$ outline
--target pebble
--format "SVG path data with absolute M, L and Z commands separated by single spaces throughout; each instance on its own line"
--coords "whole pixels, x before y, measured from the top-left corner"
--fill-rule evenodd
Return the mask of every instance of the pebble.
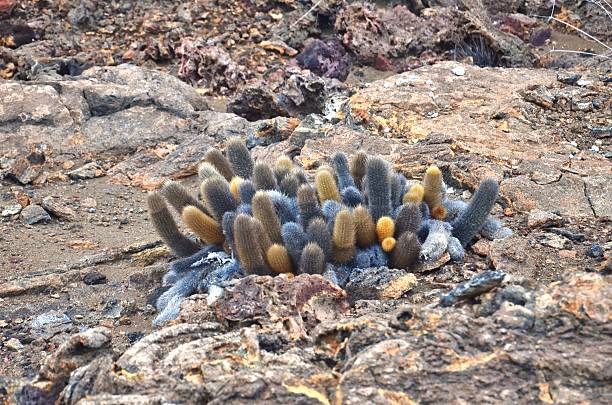
M 558 73 L 557 76 L 557 80 L 565 84 L 572 85 L 576 84 L 581 77 L 581 74 L 575 73 Z
M 465 68 L 461 66 L 457 66 L 452 69 L 452 73 L 456 75 L 457 76 L 464 76 L 466 71 L 465 72 Z
M 87 285 L 93 285 L 104 284 L 108 281 L 105 275 L 101 273 L 96 271 L 94 271 L 87 273 L 83 278 L 83 282 Z
M 100 177 L 102 175 L 100 167 L 95 162 L 91 162 L 67 173 L 69 177 L 74 180 L 91 179 L 96 177 Z
M 51 220 L 50 215 L 39 205 L 33 204 L 24 208 L 21 212 L 21 217 L 23 222 L 29 225 L 32 225 L 41 222 L 47 222 Z
M 546 237 L 539 242 L 543 245 L 551 247 L 557 249 L 563 249 L 565 245 L 568 241 L 568 239 L 562 236 L 556 234 L 548 233 L 544 236 Z
M 9 217 L 18 214 L 22 211 L 22 206 L 19 204 L 13 204 L 15 205 L 10 205 L 6 207 L 4 207 L 0 213 L 0 216 L 5 217 Z
M 74 218 L 75 212 L 63 202 L 51 196 L 43 197 L 42 203 L 42 207 L 49 212 L 59 218 L 67 220 Z
M 25 347 L 24 346 L 19 340 L 15 338 L 11 338 L 5 343 L 5 347 L 7 347 L 7 348 L 15 351 L 19 351 L 23 349 Z
M 576 81 L 576 84 L 581 87 L 586 87 L 591 85 L 592 84 L 591 81 L 583 79 Z
M 602 247 L 599 244 L 595 243 L 590 246 L 587 252 L 587 256 L 588 256 L 592 258 L 602 258 L 604 255 L 604 251 Z
M 557 226 L 561 225 L 562 221 L 562 217 L 554 213 L 537 209 L 530 212 L 527 218 L 527 224 L 528 228 L 532 229 L 537 228 L 544 228 L 552 226 Z

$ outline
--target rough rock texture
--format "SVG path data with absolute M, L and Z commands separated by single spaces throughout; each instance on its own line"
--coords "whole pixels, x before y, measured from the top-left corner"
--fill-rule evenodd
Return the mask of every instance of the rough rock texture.
M 605 361 L 612 353 L 607 325 L 612 317 L 612 282 L 598 274 L 576 273 L 529 297 L 520 304 L 513 303 L 516 293 L 500 301 L 494 293 L 483 297 L 480 304 L 452 308 L 405 306 L 387 313 L 365 314 L 356 311 L 351 317 L 325 321 L 314 328 L 308 327 L 309 342 L 295 341 L 288 329 L 273 326 L 287 322 L 280 317 L 240 329 L 225 327 L 215 321 L 189 320 L 203 311 L 184 313 L 180 322 L 157 331 L 138 342 L 114 361 L 101 346 L 89 355 L 89 362 L 83 365 L 74 354 L 67 354 L 64 360 L 81 367 L 73 372 L 61 395 L 62 403 L 126 403 L 127 399 L 141 403 L 173 402 L 178 403 L 243 403 L 247 401 L 283 403 L 332 403 L 339 397 L 343 403 L 410 403 L 468 401 L 499 403 L 507 402 L 604 403 L 611 376 Z M 66 371 L 56 375 L 46 365 L 35 386 L 52 386 L 66 377 Z M 477 316 L 477 309 L 491 304 L 495 299 L 499 308 L 487 316 Z M 200 300 L 196 296 L 186 301 Z
M 587 216 L 611 216 L 612 184 L 612 164 L 599 153 L 578 149 L 572 145 L 573 137 L 591 136 L 589 125 L 596 125 L 596 115 L 572 110 L 566 100 L 597 96 L 590 90 L 560 84 L 555 73 L 543 70 L 495 69 L 495 80 L 488 80 L 491 70 L 449 62 L 444 62 L 376 82 L 351 97 L 348 103 L 348 119 L 380 137 L 371 137 L 362 132 L 338 126 L 329 131 L 338 136 L 306 141 L 299 160 L 308 168 L 339 150 L 348 153 L 360 148 L 388 159 L 408 176 L 421 177 L 427 165 L 435 162 L 452 176 L 455 183 L 474 188 L 483 177 L 491 176 L 501 181 L 501 195 L 520 211 L 540 210 L 557 211 L 564 215 Z M 585 121 L 582 126 L 572 123 L 573 132 L 557 132 L 550 126 L 564 114 L 572 114 Z M 526 95 L 537 91 L 545 87 L 554 97 L 554 102 L 546 108 L 535 104 Z M 592 85 L 600 91 L 609 109 L 612 104 L 609 89 L 600 81 Z M 451 72 L 457 65 L 465 68 L 465 76 L 457 76 Z M 510 171 L 514 175 L 504 180 L 504 174 Z M 590 115 L 594 115 L 593 122 L 589 123 Z
M 326 98 L 324 111 L 301 119 L 280 117 L 251 122 L 234 114 L 206 111 L 193 89 L 160 73 L 127 66 L 93 69 L 79 77 L 42 77 L 30 82 L 2 82 L 0 107 L 13 118 L 1 121 L 0 192 L 0 357 L 8 378 L 0 377 L 0 393 L 23 403 L 51 403 L 59 396 L 63 403 L 358 403 L 604 403 L 612 377 L 609 371 L 612 226 L 610 216 L 610 93 L 604 71 L 581 71 L 581 81 L 565 80 L 577 72 L 480 68 L 448 61 L 376 81 L 346 97 Z M 515 234 L 503 240 L 484 241 L 467 248 L 463 263 L 448 263 L 448 256 L 411 274 L 385 273 L 379 278 L 374 271 L 351 284 L 353 299 L 321 277 L 250 277 L 232 284 L 220 298 L 198 295 L 184 300 L 180 319 L 155 330 L 150 325 L 156 314 L 151 304 L 162 292 L 161 279 L 172 259 L 153 233 L 145 208 L 145 189 L 156 187 L 163 179 L 192 175 L 206 149 L 233 135 L 244 136 L 258 159 L 271 162 L 285 152 L 311 176 L 334 152 L 343 151 L 351 155 L 360 148 L 389 160 L 410 179 L 420 179 L 426 167 L 434 162 L 441 168 L 450 198 L 467 200 L 481 179 L 490 176 L 501 182 L 501 195 L 491 213 Z M 446 309 L 439 300 L 465 282 L 494 269 L 505 273 L 504 281 L 470 292 Z M 49 223 L 30 226 L 21 222 L 20 210 L 33 204 L 47 207 L 52 214 Z M 81 340 L 86 336 L 109 333 L 100 347 Z M 87 285 L 82 280 L 95 272 L 106 277 L 106 283 Z M 180 180 L 196 190 L 196 176 Z M 19 96 L 26 116 L 11 103 Z M 161 83 L 142 92 L 143 82 Z M 165 105 L 165 92 L 172 92 L 173 102 Z M 75 212 L 69 223 L 60 216 Z

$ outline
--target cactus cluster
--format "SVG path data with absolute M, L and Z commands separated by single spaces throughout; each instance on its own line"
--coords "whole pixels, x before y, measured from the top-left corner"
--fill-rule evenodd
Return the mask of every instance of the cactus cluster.
M 359 153 L 350 161 L 344 153 L 333 154 L 329 165 L 321 166 L 315 174 L 314 187 L 308 182 L 306 173 L 284 155 L 271 165 L 253 160 L 244 142 L 238 138 L 231 138 L 227 143 L 224 154 L 215 149 L 207 152 L 199 168 L 200 186 L 199 200 L 177 182 L 169 181 L 148 196 L 150 218 L 163 241 L 179 259 L 173 263 L 163 282 L 170 287 L 158 299 L 158 322 L 176 317 L 181 298 L 196 292 L 207 292 L 212 295 L 230 279 L 250 274 L 271 275 L 286 273 L 322 274 L 343 288 L 354 268 L 385 267 L 411 269 L 421 263 L 435 261 L 447 252 L 454 261 L 462 260 L 465 248 L 479 232 L 487 238 L 505 237 L 511 232 L 489 215 L 498 194 L 498 182 L 486 178 L 468 203 L 448 199 L 441 171 L 435 166 L 428 168 L 422 181 L 409 181 L 380 158 Z M 200 243 L 180 232 L 165 202 L 175 210 Z

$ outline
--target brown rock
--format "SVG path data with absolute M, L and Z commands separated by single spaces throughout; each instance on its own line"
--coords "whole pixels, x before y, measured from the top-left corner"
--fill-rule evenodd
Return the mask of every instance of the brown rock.
M 377 300 L 399 299 L 416 286 L 417 282 L 416 276 L 406 270 L 400 269 L 392 269 L 384 267 L 378 268 L 356 269 L 351 273 L 349 281 L 345 288 L 351 303 L 361 300 Z
M 60 198 L 55 196 L 48 196 L 43 198 L 41 205 L 45 210 L 59 218 L 66 220 L 71 220 L 75 218 L 76 213 L 64 202 L 62 202 Z
M 483 239 L 480 239 L 472 245 L 471 248 L 473 252 L 480 256 L 486 257 L 490 255 L 491 246 L 491 242 L 487 240 Z
M 539 228 L 545 228 L 553 226 L 560 226 L 562 223 L 562 217 L 554 213 L 536 209 L 530 212 L 527 218 L 527 225 L 530 229 Z

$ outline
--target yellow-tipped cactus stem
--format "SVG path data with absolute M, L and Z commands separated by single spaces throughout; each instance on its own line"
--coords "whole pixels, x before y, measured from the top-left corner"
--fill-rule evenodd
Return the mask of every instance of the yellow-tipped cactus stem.
M 353 211 L 356 235 L 356 240 L 359 247 L 364 248 L 371 246 L 377 242 L 376 226 L 371 215 L 365 206 L 358 206 Z
M 320 202 L 322 203 L 328 200 L 334 200 L 340 202 L 341 198 L 336 182 L 333 176 L 329 171 L 325 170 L 320 170 L 316 175 L 315 180 L 315 184 L 316 188 L 319 198 Z
M 278 274 L 285 273 L 289 273 L 293 272 L 293 266 L 289 255 L 287 249 L 282 245 L 278 244 L 274 244 L 269 247 L 266 254 L 266 257 L 268 264 L 273 271 Z
M 282 243 L 281 227 L 281 223 L 275 209 L 272 201 L 268 194 L 264 191 L 258 191 L 253 198 L 252 205 L 253 216 L 262 222 L 263 226 L 270 238 L 275 243 Z
M 186 225 L 204 242 L 217 245 L 221 244 L 225 240 L 220 224 L 215 220 L 194 206 L 187 206 L 183 209 L 182 218 Z
M 423 184 L 424 192 L 423 199 L 428 205 L 431 210 L 441 205 L 443 197 L 443 183 L 442 174 L 440 170 L 437 166 L 432 166 L 427 169 L 423 180 Z
M 379 243 L 386 239 L 394 236 L 395 228 L 395 224 L 392 218 L 386 216 L 381 218 L 377 221 L 376 228 L 376 232 L 378 237 Z
M 403 203 L 414 203 L 418 205 L 423 201 L 424 193 L 424 187 L 420 184 L 416 184 L 412 185 L 408 192 L 404 195 L 403 199 Z
M 341 248 L 347 248 L 354 247 L 355 243 L 355 224 L 353 214 L 348 210 L 342 210 L 337 214 L 334 222 L 333 235 L 333 241 L 335 246 Z

